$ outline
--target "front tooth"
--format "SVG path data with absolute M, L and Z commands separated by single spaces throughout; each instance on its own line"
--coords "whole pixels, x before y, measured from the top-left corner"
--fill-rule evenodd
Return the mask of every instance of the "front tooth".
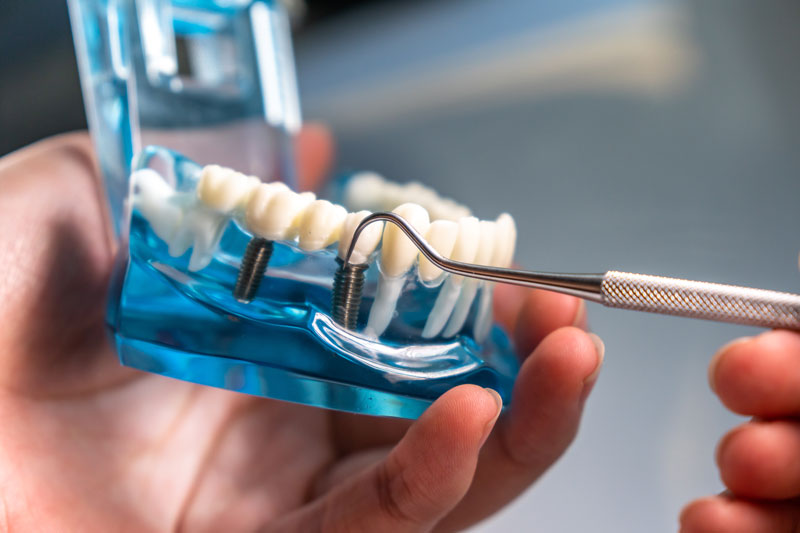
M 317 200 L 310 203 L 304 212 L 299 231 L 299 245 L 301 249 L 309 251 L 322 249 L 336 241 L 340 236 L 344 220 L 347 215 L 345 208 L 325 200 Z
M 465 283 L 453 312 L 443 332 L 443 337 L 450 337 L 454 335 L 462 329 L 466 320 L 480 284 L 479 280 L 473 279 L 468 279 Z M 489 265 L 492 259 L 497 225 L 491 221 L 480 221 L 480 238 L 477 252 L 475 258 L 475 263 L 481 265 Z
M 405 282 L 405 274 L 412 266 L 417 256 L 418 251 L 416 247 L 402 232 L 397 226 L 390 224 L 384 231 L 380 261 L 381 273 L 365 331 L 366 335 L 376 337 L 380 336 L 387 328 L 394 314 L 399 297 Z M 427 211 L 417 204 L 411 203 L 401 204 L 393 212 L 402 217 L 419 232 L 424 234 L 429 227 L 429 219 Z
M 381 265 L 382 271 L 386 276 L 391 278 L 398 277 L 404 274 L 411 268 L 418 253 L 416 246 L 404 234 L 400 228 L 390 223 L 384 232 L 381 255 Z M 403 218 L 419 232 L 423 234 L 427 231 L 429 224 L 429 216 L 427 211 L 418 204 L 406 203 L 395 208 L 393 212 Z
M 364 228 L 360 234 L 352 253 L 349 262 L 353 264 L 362 264 L 366 262 L 371 254 L 380 242 L 383 230 L 383 222 L 373 222 Z M 371 214 L 369 211 L 363 210 L 356 213 L 349 213 L 346 217 L 343 224 L 342 231 L 339 241 L 338 256 L 344 260 L 356 229 L 363 219 L 367 216 Z
M 516 237 L 516 228 L 513 218 L 507 213 L 503 213 L 495 221 L 497 225 L 494 250 L 492 257 L 492 266 L 509 268 L 513 260 Z M 473 331 L 475 340 L 482 343 L 489 335 L 493 319 L 492 307 L 494 283 L 483 283 L 481 290 Z
M 203 203 L 211 208 L 224 213 L 229 213 L 235 209 L 245 206 L 250 196 L 260 184 L 260 180 L 252 176 L 247 176 L 234 170 L 216 165 L 209 165 L 203 168 L 200 181 L 197 188 L 198 196 Z
M 257 235 L 268 240 L 285 240 L 294 238 L 303 210 L 314 199 L 296 193 L 286 188 L 279 187 L 277 191 L 270 191 L 260 188 L 253 196 L 247 206 L 245 219 L 248 228 Z
M 495 246 L 497 249 L 493 258 L 493 265 L 501 267 L 508 267 L 512 264 L 514 255 L 517 235 L 516 226 L 513 217 L 507 213 L 503 213 L 496 218 L 498 242 Z
M 464 279 L 463 276 L 451 275 L 446 280 L 440 290 L 422 333 L 423 338 L 433 338 L 439 334 L 451 315 L 461 292 Z M 478 219 L 474 217 L 466 217 L 458 220 L 458 235 L 450 258 L 456 261 L 470 263 L 474 261 L 478 248 L 480 236 L 480 224 Z
M 455 245 L 458 234 L 459 226 L 456 222 L 444 220 L 437 220 L 431 223 L 425 235 L 426 241 L 441 255 L 446 258 L 449 258 Z M 441 269 L 437 267 L 420 252 L 418 271 L 420 279 L 424 282 L 430 282 L 437 278 L 442 273 Z

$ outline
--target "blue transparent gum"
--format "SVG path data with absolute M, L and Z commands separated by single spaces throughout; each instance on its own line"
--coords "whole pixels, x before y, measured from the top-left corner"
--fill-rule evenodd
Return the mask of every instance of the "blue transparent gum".
M 276 242 L 269 268 L 254 301 L 242 304 L 232 297 L 240 260 L 251 236 L 233 220 L 225 222 L 220 245 L 209 265 L 195 273 L 188 270 L 191 249 L 179 258 L 169 256 L 166 244 L 160 240 L 134 206 L 131 214 L 126 258 L 123 249 L 117 267 L 107 321 L 123 364 L 179 379 L 261 396 L 365 414 L 415 418 L 434 400 L 451 387 L 467 383 L 496 389 L 507 404 L 518 365 L 507 335 L 495 325 L 488 339 L 479 345 L 470 337 L 473 311 L 462 333 L 451 339 L 422 340 L 421 332 L 439 289 L 423 286 L 410 274 L 392 322 L 380 339 L 369 339 L 357 333 L 365 324 L 375 291 L 379 267 L 373 262 L 367 272 L 367 281 L 358 326 L 353 332 L 336 325 L 330 316 L 331 286 L 337 265 L 335 249 L 306 253 L 290 243 Z M 192 191 L 201 167 L 179 155 L 162 148 L 148 148 L 139 159 L 139 167 L 153 166 L 171 175 L 178 190 Z

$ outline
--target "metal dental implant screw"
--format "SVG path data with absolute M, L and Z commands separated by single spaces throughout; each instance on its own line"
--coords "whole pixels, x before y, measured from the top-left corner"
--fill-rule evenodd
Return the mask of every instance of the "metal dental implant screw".
M 362 296 L 362 292 L 365 280 L 365 270 L 369 268 L 367 264 L 359 264 L 345 263 L 342 259 L 338 258 L 339 267 L 334 276 L 332 299 L 332 314 L 335 322 L 344 327 L 351 330 L 356 327 Z
M 273 242 L 264 238 L 254 237 L 248 244 L 243 257 L 235 286 L 233 292 L 234 298 L 243 303 L 248 303 L 252 301 L 263 278 L 271 256 L 273 251 Z

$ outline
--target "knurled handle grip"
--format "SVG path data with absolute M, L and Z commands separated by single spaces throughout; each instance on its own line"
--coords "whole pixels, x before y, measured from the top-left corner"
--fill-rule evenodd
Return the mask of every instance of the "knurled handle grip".
M 601 289 L 604 306 L 696 318 L 773 328 L 800 329 L 800 296 L 788 293 L 713 283 L 613 271 L 609 271 L 604 276 Z

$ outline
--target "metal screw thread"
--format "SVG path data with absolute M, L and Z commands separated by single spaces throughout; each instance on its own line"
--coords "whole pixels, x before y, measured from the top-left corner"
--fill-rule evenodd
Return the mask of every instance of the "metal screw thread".
M 235 286 L 233 291 L 233 295 L 239 302 L 248 303 L 252 301 L 263 278 L 273 251 L 273 242 L 263 238 L 255 237 L 248 244 L 243 257 Z
M 354 265 L 350 263 L 346 264 L 339 258 L 336 259 L 340 266 L 334 276 L 332 299 L 332 315 L 335 322 L 348 329 L 355 329 L 361 304 L 363 287 L 365 282 L 365 271 L 369 265 L 363 264 Z

